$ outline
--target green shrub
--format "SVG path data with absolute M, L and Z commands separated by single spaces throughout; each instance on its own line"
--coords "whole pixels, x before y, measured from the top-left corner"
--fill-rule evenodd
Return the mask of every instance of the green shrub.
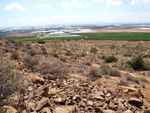
M 69 56 L 73 55 L 71 51 L 70 50 L 66 50 L 66 51 L 65 55 L 68 56 Z
M 145 64 L 142 57 L 140 56 L 137 57 L 132 60 L 127 62 L 130 66 L 132 69 L 137 70 L 149 70 L 150 67 Z
M 91 48 L 90 52 L 95 53 L 98 51 L 96 48 Z
M 113 49 L 117 46 L 114 45 L 113 44 L 110 48 L 111 49 Z
M 42 40 L 40 40 L 39 39 L 38 44 L 45 44 L 46 42 Z
M 104 54 L 101 58 L 104 60 L 105 60 L 106 56 Z
M 110 57 L 107 57 L 104 59 L 106 63 L 114 62 L 118 60 L 117 58 L 113 56 L 108 56 Z

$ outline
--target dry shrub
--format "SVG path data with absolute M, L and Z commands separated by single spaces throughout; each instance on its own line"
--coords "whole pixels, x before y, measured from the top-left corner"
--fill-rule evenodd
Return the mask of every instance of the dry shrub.
M 28 51 L 28 55 L 29 54 L 32 56 L 34 56 L 40 53 L 37 49 L 32 49 Z
M 90 66 L 92 66 L 91 62 L 86 62 L 85 65 Z
M 123 79 L 122 78 L 118 84 L 119 85 L 124 86 L 128 86 L 129 83 Z
M 139 78 L 138 77 L 130 76 L 132 75 L 127 75 L 126 80 L 140 84 L 139 83 Z
M 34 70 L 35 64 L 36 66 L 39 62 L 37 58 L 38 57 L 33 57 L 29 56 L 24 58 L 24 62 L 25 66 L 27 66 L 29 69 Z
M 89 76 L 92 77 L 100 77 L 100 74 L 98 69 L 96 68 L 91 68 L 89 72 Z
M 20 82 L 21 84 L 21 79 L 22 79 L 21 75 L 20 75 L 17 73 L 12 69 L 12 65 L 8 62 L 2 57 L 0 57 L 0 104 L 5 104 L 4 99 L 5 99 L 10 95 L 16 91 L 22 90 L 20 89 L 22 88 Z
M 50 63 L 46 62 L 42 62 L 42 63 L 38 65 L 34 68 L 35 70 L 36 71 L 42 74 L 50 74 L 55 75 L 59 78 L 66 78 L 68 74 L 68 70 L 69 71 L 66 65 L 64 64 L 60 61 L 55 61 Z
M 117 70 L 112 68 L 107 65 L 103 65 L 102 67 L 101 65 L 101 74 L 106 75 L 118 77 L 121 77 L 121 73 Z
M 13 51 L 11 54 L 11 58 L 12 60 L 16 60 L 19 59 L 19 55 L 17 51 Z
M 67 60 L 67 58 L 66 57 L 62 57 L 61 55 L 60 59 L 61 61 L 66 62 Z
M 121 73 L 117 70 L 116 69 L 112 69 L 110 75 L 110 76 L 121 77 Z
M 149 82 L 146 78 L 142 77 L 138 79 L 142 82 L 149 83 Z

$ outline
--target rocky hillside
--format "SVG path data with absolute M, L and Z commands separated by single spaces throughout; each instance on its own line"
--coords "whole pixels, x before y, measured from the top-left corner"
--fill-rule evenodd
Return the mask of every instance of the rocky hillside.
M 0 78 L 1 82 L 0 103 L 0 112 L 13 113 L 83 113 L 150 113 L 150 88 L 149 84 L 150 80 L 149 75 L 149 69 L 144 67 L 150 65 L 149 58 L 150 51 L 149 46 L 149 42 L 137 42 L 115 41 L 87 41 L 83 40 L 75 41 L 63 41 L 59 40 L 53 41 L 46 41 L 46 44 L 39 44 L 36 42 L 16 42 L 9 40 L 0 39 Z M 138 71 L 127 63 L 138 56 L 141 56 L 144 64 Z

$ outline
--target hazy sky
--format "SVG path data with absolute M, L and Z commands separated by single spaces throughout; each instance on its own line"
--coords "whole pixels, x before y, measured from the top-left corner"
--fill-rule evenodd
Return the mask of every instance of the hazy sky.
M 0 27 L 19 26 L 41 25 L 45 25 L 64 24 L 86 24 L 105 23 L 122 23 L 135 22 L 133 23 L 142 22 L 150 22 L 150 0 L 0 0 Z

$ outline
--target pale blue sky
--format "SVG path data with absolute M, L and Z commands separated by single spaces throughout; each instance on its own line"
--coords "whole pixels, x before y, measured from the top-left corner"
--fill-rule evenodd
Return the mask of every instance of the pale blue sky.
M 87 24 L 106 23 L 130 23 L 134 22 L 135 23 L 142 22 L 146 23 L 150 22 L 150 0 L 1 0 L 0 3 L 0 27 L 5 27 L 22 26 L 43 25 L 65 24 Z

